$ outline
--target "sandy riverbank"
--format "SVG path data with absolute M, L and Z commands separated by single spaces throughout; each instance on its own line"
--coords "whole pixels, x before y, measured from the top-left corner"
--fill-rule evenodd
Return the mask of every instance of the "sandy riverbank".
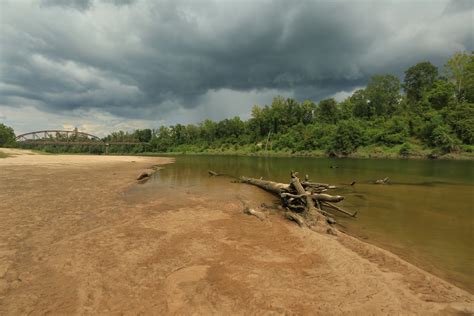
M 13 157 L 0 159 L 0 314 L 52 313 L 72 314 L 137 313 L 156 314 L 253 314 L 257 313 L 308 314 L 450 314 L 474 312 L 473 296 L 405 262 L 388 252 L 341 234 L 336 237 L 301 229 L 276 215 L 265 222 L 243 214 L 239 202 L 216 196 L 205 197 L 190 190 L 164 189 L 152 200 L 129 199 L 125 193 L 135 183 L 134 179 L 143 169 L 155 164 L 170 163 L 173 159 L 153 157 L 35 155 L 17 151 Z

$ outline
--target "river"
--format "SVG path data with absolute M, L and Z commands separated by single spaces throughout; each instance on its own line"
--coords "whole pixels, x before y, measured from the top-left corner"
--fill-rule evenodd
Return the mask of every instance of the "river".
M 474 209 L 474 162 L 468 161 L 344 159 L 311 158 L 219 156 L 184 156 L 177 156 L 176 163 L 168 166 L 156 174 L 154 178 L 139 189 L 147 194 L 154 194 L 163 185 L 179 188 L 197 188 L 204 193 L 211 191 L 214 197 L 233 194 L 237 186 L 247 186 L 243 184 L 227 186 L 231 179 L 209 177 L 207 173 L 208 168 L 229 175 L 261 177 L 279 182 L 289 182 L 289 170 L 295 170 L 303 175 L 308 174 L 312 181 L 334 184 L 339 187 L 330 193 L 345 195 L 345 200 L 338 204 L 349 210 L 358 211 L 358 217 L 353 219 L 335 214 L 336 220 L 343 225 L 342 229 L 359 238 L 389 250 L 408 261 L 465 289 L 474 292 Z M 374 180 L 389 177 L 388 183 L 384 185 L 375 185 Z M 255 195 L 255 199 L 262 199 L 262 195 Z M 353 181 L 357 183 L 353 186 L 348 185 Z

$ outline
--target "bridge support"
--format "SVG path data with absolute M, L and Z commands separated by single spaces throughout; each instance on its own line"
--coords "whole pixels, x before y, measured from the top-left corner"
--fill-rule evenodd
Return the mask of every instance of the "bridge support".
M 46 130 L 31 132 L 19 135 L 16 137 L 16 141 L 20 144 L 43 145 L 63 145 L 67 146 L 78 145 L 86 145 L 101 146 L 98 148 L 104 148 L 104 154 L 108 156 L 110 145 L 138 145 L 143 143 L 136 141 L 114 141 L 108 142 L 101 139 L 97 136 L 83 132 L 79 132 L 76 128 L 72 131 L 58 130 Z

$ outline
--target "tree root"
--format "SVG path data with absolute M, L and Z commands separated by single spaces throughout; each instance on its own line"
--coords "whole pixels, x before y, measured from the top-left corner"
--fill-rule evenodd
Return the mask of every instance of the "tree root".
M 245 208 L 244 208 L 243 212 L 248 215 L 252 215 L 256 217 L 262 221 L 266 220 L 267 218 L 265 214 L 266 213 L 260 212 L 262 211 L 257 211 L 247 207 Z
M 330 234 L 336 235 L 336 230 L 332 225 L 337 224 L 329 210 L 334 210 L 351 217 L 355 217 L 357 212 L 352 213 L 331 203 L 341 202 L 345 197 L 338 195 L 333 195 L 321 193 L 337 187 L 326 183 L 310 182 L 307 174 L 304 181 L 300 181 L 297 172 L 290 171 L 291 180 L 290 184 L 280 183 L 266 180 L 241 176 L 237 178 L 239 183 L 245 183 L 257 186 L 279 197 L 281 200 L 282 205 L 285 209 L 284 214 L 285 218 L 295 222 L 301 227 L 307 227 L 313 230 Z M 262 212 L 251 209 L 243 200 L 239 198 L 244 207 L 244 213 L 255 216 L 262 221 L 266 219 L 266 214 Z M 223 175 L 209 169 L 209 174 L 213 176 L 218 176 Z M 262 207 L 274 209 L 278 207 L 272 207 L 262 204 Z M 327 208 L 324 211 L 323 206 Z
M 291 211 L 288 211 L 284 213 L 284 214 L 286 218 L 295 222 L 302 228 L 307 227 L 307 225 L 305 221 L 300 215 L 296 214 Z

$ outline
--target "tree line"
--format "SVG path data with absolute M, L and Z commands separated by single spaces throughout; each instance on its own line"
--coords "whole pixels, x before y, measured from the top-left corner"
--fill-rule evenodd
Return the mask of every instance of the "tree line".
M 396 149 L 398 155 L 407 156 L 421 149 L 436 155 L 465 151 L 472 152 L 474 141 L 474 56 L 472 52 L 459 52 L 452 55 L 441 70 L 428 61 L 423 61 L 407 69 L 402 83 L 395 75 L 385 74 L 372 76 L 364 89 L 359 89 L 341 103 L 332 98 L 324 99 L 317 103 L 309 100 L 299 102 L 291 98 L 275 97 L 270 105 L 253 107 L 250 119 L 244 121 L 237 117 L 217 121 L 206 120 L 197 124 L 162 126 L 157 129 L 144 129 L 131 132 L 117 131 L 105 137 L 105 141 L 139 141 L 144 144 L 134 145 L 112 146 L 109 151 L 119 153 L 167 152 L 201 152 L 205 153 L 234 152 L 243 153 L 276 152 L 299 153 L 323 152 L 329 155 L 346 156 L 364 148 Z M 49 151 L 93 151 L 87 146 L 77 146 L 78 148 L 54 148 L 50 146 Z M 0 125 L 0 146 L 4 136 Z

